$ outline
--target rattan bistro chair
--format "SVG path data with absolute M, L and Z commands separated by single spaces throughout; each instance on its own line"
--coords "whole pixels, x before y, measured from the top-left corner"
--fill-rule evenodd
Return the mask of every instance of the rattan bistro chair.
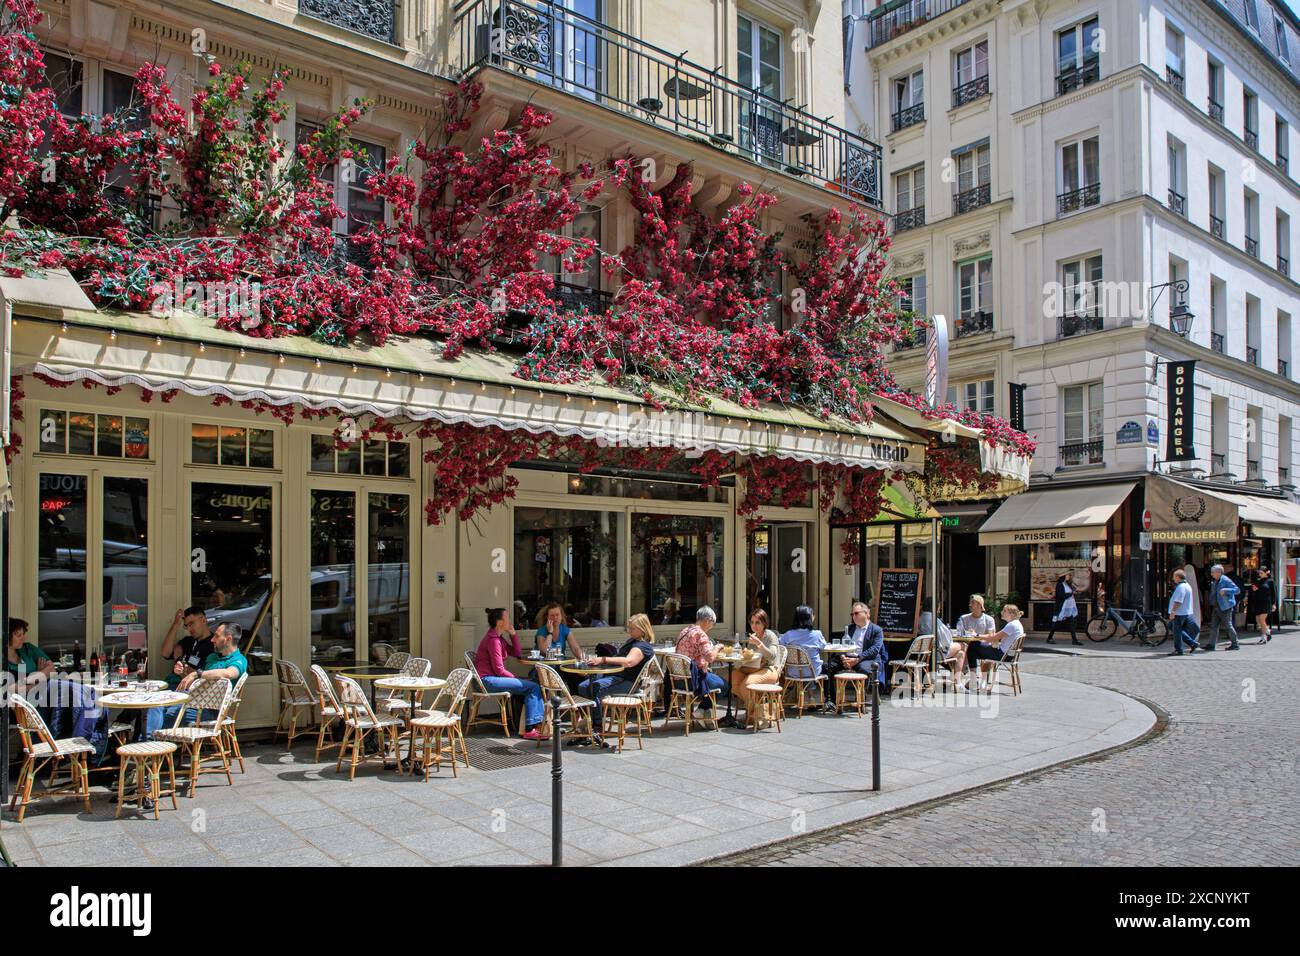
M 344 710 L 344 733 L 335 770 L 340 773 L 350 742 L 351 750 L 349 780 L 354 780 L 357 766 L 377 756 L 385 767 L 391 755 L 400 770 L 401 758 L 399 734 L 403 722 L 401 718 L 387 714 L 377 715 L 371 706 L 369 699 L 359 683 L 352 678 L 336 675 L 335 679 L 339 700 Z M 365 739 L 372 733 L 378 736 L 379 748 L 377 754 L 366 754 Z
M 242 702 L 242 693 L 249 674 L 245 672 L 235 682 L 228 704 L 226 714 L 221 723 L 222 741 L 227 754 L 234 760 L 238 761 L 240 773 L 245 773 L 245 767 L 239 742 L 237 737 L 236 726 L 239 708 Z M 211 726 L 211 722 L 200 721 L 199 726 Z
M 227 716 L 233 686 L 226 678 L 196 680 L 188 689 L 190 698 L 179 710 L 175 724 L 170 728 L 162 728 L 154 733 L 153 739 L 176 744 L 189 755 L 188 775 L 189 781 L 188 797 L 193 798 L 196 793 L 198 778 L 206 773 L 225 773 L 228 784 L 233 785 L 228 754 L 226 749 L 223 723 Z M 215 711 L 215 719 L 196 726 L 182 726 L 190 710 L 198 711 L 196 717 L 201 720 L 203 710 Z M 205 757 L 204 751 L 209 744 L 215 752 Z M 203 765 L 220 760 L 221 767 Z
M 469 716 L 466 722 L 466 730 L 471 730 L 478 723 L 485 719 L 479 717 L 479 709 L 484 701 L 493 700 L 499 705 L 501 726 L 506 737 L 511 736 L 509 713 L 511 693 L 507 691 L 490 691 L 483 683 L 477 671 L 472 652 L 466 651 L 464 657 L 466 664 L 472 675 L 472 686 L 470 694 L 470 707 Z
M 595 736 L 592 718 L 593 700 L 579 696 L 573 696 L 557 671 L 549 665 L 538 663 L 536 667 L 537 678 L 545 704 L 545 720 L 551 735 L 560 733 L 557 716 L 553 711 L 552 697 L 559 696 L 559 710 L 570 718 L 571 729 L 562 735 L 563 739 L 590 738 Z M 541 747 L 543 741 L 539 740 L 537 746 Z
M 380 709 L 388 713 L 404 716 L 411 708 L 411 702 L 404 696 L 404 692 L 396 689 L 391 689 L 386 698 L 379 702 Z M 400 675 L 421 678 L 428 677 L 431 670 L 431 662 L 427 659 L 419 657 L 410 657 L 401 668 Z
M 933 696 L 934 688 L 934 681 L 930 671 L 931 657 L 934 639 L 933 635 L 922 635 L 913 639 L 904 658 L 896 661 L 889 661 L 890 673 L 889 682 L 891 687 L 899 686 L 898 676 L 900 671 L 907 673 L 912 696 L 916 696 L 918 686 L 922 693 L 928 688 Z
M 787 653 L 783 678 L 783 683 L 787 696 L 792 690 L 795 696 L 794 705 L 797 715 L 801 717 L 807 706 L 807 695 L 809 688 L 813 687 L 817 689 L 820 701 L 826 702 L 825 685 L 825 675 L 816 673 L 810 656 L 806 648 L 796 645 L 785 645 Z
M 691 660 L 683 655 L 674 653 L 664 655 L 667 668 L 667 701 L 663 726 L 665 728 L 670 720 L 676 718 L 683 719 L 685 724 L 685 734 L 689 735 L 693 723 L 696 719 L 703 723 L 712 723 L 714 730 L 719 730 L 717 696 L 718 690 L 710 691 L 708 695 L 712 704 L 712 709 L 704 716 L 697 715 L 696 710 L 699 700 L 691 688 Z
M 652 736 L 652 717 L 654 709 L 662 698 L 665 684 L 665 674 L 655 654 L 643 665 L 627 695 L 640 699 L 640 706 L 636 714 L 637 721 Z
M 314 759 L 319 762 L 321 751 L 341 747 L 341 742 L 335 742 L 333 734 L 333 724 L 344 717 L 345 711 L 339 700 L 330 676 L 320 665 L 313 664 L 310 668 L 317 687 L 321 717 Z M 328 734 L 330 742 L 327 747 L 324 740 Z
M 301 733 L 309 733 L 314 719 L 314 712 L 318 702 L 297 665 L 290 661 L 276 659 L 275 669 L 280 695 L 280 713 L 273 738 L 277 738 L 282 732 L 286 734 L 286 745 L 291 748 L 295 737 L 299 735 L 298 726 L 299 715 L 305 710 L 306 716 L 305 728 Z
M 55 740 L 36 707 L 20 694 L 13 692 L 11 696 L 17 719 L 17 727 L 22 743 L 24 758 L 10 806 L 11 812 L 17 806 L 17 820 L 21 823 L 32 797 L 33 784 L 46 765 L 51 765 L 51 776 L 47 789 L 37 794 L 38 797 L 50 796 L 75 795 L 81 799 L 87 813 L 91 813 L 88 770 L 88 755 L 96 750 L 94 746 L 81 737 Z M 55 775 L 64 759 L 69 763 L 70 779 L 66 784 L 55 786 Z
M 447 734 L 451 749 L 453 774 L 456 774 L 456 746 L 459 742 L 461 758 L 468 769 L 469 765 L 468 753 L 462 725 L 464 705 L 472 682 L 472 672 L 464 667 L 450 671 L 446 682 L 438 691 L 429 708 L 417 708 L 411 723 L 412 731 L 422 743 L 421 753 L 427 758 L 430 747 L 429 736 L 435 736 L 435 764 L 440 767 L 440 759 L 443 753 L 441 732 L 434 734 L 439 728 Z M 415 751 L 411 756 L 411 767 L 413 771 L 415 756 Z M 425 733 L 426 726 L 431 733 Z M 426 781 L 428 776 L 426 764 Z
M 1005 668 L 1010 674 L 1013 695 L 1018 695 L 1021 690 L 1019 670 L 1019 660 L 1025 639 L 1023 634 L 1015 640 L 1009 650 L 998 660 L 985 659 L 979 661 L 981 679 L 984 683 L 987 694 L 991 695 L 994 686 L 997 682 L 999 673 Z
M 389 667 L 400 670 L 404 667 L 410 658 L 410 653 L 403 651 L 391 651 L 380 656 L 378 649 L 388 645 L 377 645 L 371 652 L 376 659 L 377 663 L 385 667 Z

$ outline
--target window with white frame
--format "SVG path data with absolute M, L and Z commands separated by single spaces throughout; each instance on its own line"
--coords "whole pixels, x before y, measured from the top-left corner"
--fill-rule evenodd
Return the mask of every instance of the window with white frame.
M 84 110 L 84 72 L 82 62 L 64 54 L 47 51 L 42 51 L 45 62 L 45 83 L 54 93 L 56 107 L 65 116 L 70 118 L 80 116 Z
M 1057 61 L 1058 73 L 1066 73 L 1074 71 L 1088 63 L 1096 62 L 1100 52 L 1100 39 L 1099 20 L 1094 17 L 1059 31 L 1056 35 Z
M 1283 61 L 1290 62 L 1289 48 L 1287 35 L 1284 23 L 1275 11 L 1273 18 L 1274 24 L 1274 32 L 1277 54 Z
M 1167 140 L 1168 207 L 1179 216 L 1186 217 L 1186 150 L 1184 144 L 1170 136 Z
M 966 192 L 972 189 L 988 185 L 991 180 L 991 153 L 989 143 L 981 143 L 954 153 L 957 176 L 957 189 L 959 193 Z
M 1065 386 L 1062 391 L 1062 440 L 1059 448 L 1062 465 L 1096 464 L 1102 462 L 1102 452 L 1104 428 L 1104 391 L 1102 382 L 1095 382 L 1081 385 Z
M 897 279 L 897 283 L 899 287 L 897 306 L 898 312 L 913 312 L 923 317 L 927 315 L 927 292 L 926 275 L 922 273 Z
M 993 314 L 992 279 L 992 256 L 960 263 L 957 267 L 958 305 L 959 319 L 964 323 L 975 320 L 980 314 Z
M 1207 79 L 1209 102 L 1209 108 L 1213 119 L 1219 122 L 1223 122 L 1224 82 L 1224 69 L 1222 64 L 1207 55 Z
M 1257 0 L 1243 0 L 1243 4 L 1246 21 L 1249 28 L 1258 34 L 1260 30 L 1260 24 L 1257 5 Z
M 1184 56 L 1185 42 L 1183 33 L 1171 25 L 1166 24 L 1166 58 L 1167 76 L 1172 78 L 1176 76 L 1180 81 L 1184 76 Z
M 1099 314 L 1102 273 L 1102 255 L 1096 255 L 1062 263 L 1061 274 L 1064 312 L 1068 315 L 1077 314 Z
M 1247 88 L 1243 87 L 1243 136 L 1248 146 L 1254 149 L 1258 149 L 1258 98 L 1254 92 Z
M 988 76 L 989 72 L 988 51 L 988 41 L 985 39 L 955 52 L 953 56 L 953 107 L 958 106 L 986 95 L 989 91 Z
M 917 208 L 923 208 L 925 204 L 925 182 L 923 166 L 917 166 L 895 175 L 895 213 L 901 213 Z
M 1058 151 L 1058 214 L 1063 214 L 1100 204 L 1099 137 L 1094 135 L 1089 137 L 1072 140 L 1061 144 Z
M 893 79 L 893 113 L 901 114 L 916 107 L 922 107 L 924 99 L 924 79 L 922 69 Z
M 994 414 L 995 388 L 995 381 L 991 378 L 961 382 L 948 386 L 947 401 L 951 404 L 973 411 L 986 414 Z
M 354 148 L 352 159 L 323 169 L 319 178 L 333 184 L 335 201 L 344 214 L 342 219 L 335 223 L 335 231 L 342 235 L 349 235 L 360 230 L 365 223 L 382 222 L 384 218 L 384 201 L 378 198 L 371 199 L 366 196 L 370 177 L 375 172 L 383 169 L 388 153 L 384 146 L 353 138 Z M 299 145 L 307 142 L 322 127 L 309 121 L 298 121 L 295 132 L 295 142 Z

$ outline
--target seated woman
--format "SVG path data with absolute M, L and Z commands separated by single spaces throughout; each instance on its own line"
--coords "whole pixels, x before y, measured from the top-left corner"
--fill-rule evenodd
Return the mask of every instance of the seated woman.
M 601 700 L 606 696 L 626 694 L 632 687 L 644 666 L 654 657 L 653 639 L 655 634 L 647 614 L 639 613 L 631 616 L 627 623 L 627 637 L 614 655 L 592 657 L 589 661 L 598 666 L 608 665 L 621 666 L 625 669 L 615 674 L 591 677 L 581 682 L 578 688 L 579 694 L 595 701 L 593 720 L 597 730 L 602 725 Z
M 503 608 L 488 608 L 487 613 L 489 629 L 478 646 L 474 659 L 475 668 L 484 686 L 492 692 L 508 691 L 512 696 L 522 697 L 524 701 L 526 730 L 522 735 L 525 739 L 536 740 L 546 737 L 537 728 L 545 719 L 545 709 L 539 685 L 534 681 L 518 678 L 505 668 L 506 656 L 521 657 L 518 634 L 511 625 L 508 612 Z
M 713 691 L 720 690 L 726 686 L 725 680 L 719 675 L 712 672 L 711 667 L 721 648 L 708 637 L 708 633 L 717 621 L 716 611 L 704 604 L 696 611 L 696 623 L 685 628 L 679 634 L 675 647 L 676 653 L 689 658 L 698 670 L 699 682 L 693 689 L 699 700 L 696 708 L 706 712 L 712 709 L 712 702 L 708 694 Z
M 1004 623 L 1002 628 L 985 640 L 969 644 L 967 658 L 970 665 L 973 679 L 978 677 L 979 661 L 984 660 L 1000 661 L 1006 653 L 1010 652 L 1017 639 L 1024 635 L 1024 628 L 1019 619 L 1022 614 L 1015 604 L 1007 604 L 1002 607 L 1001 617 Z
M 737 725 L 745 728 L 751 705 L 749 687 L 758 684 L 778 683 L 780 679 L 779 664 L 782 657 L 779 635 L 768 627 L 769 619 L 765 610 L 760 608 L 752 611 L 749 618 L 750 630 L 747 644 L 760 656 L 752 665 L 742 665 L 734 671 L 731 678 L 732 692 L 744 709 L 746 715 L 745 719 L 737 718 Z
M 46 686 L 55 671 L 55 666 L 49 656 L 37 645 L 26 641 L 28 622 L 18 618 L 10 618 L 4 670 L 13 682 L 13 690 L 25 696 Z
M 801 605 L 795 608 L 791 629 L 780 636 L 780 643 L 785 646 L 798 646 L 807 651 L 812 667 L 812 677 L 822 676 L 823 662 L 821 653 L 827 642 L 819 630 L 814 629 L 814 612 L 810 606 Z
M 557 603 L 551 603 L 544 607 L 538 616 L 540 623 L 535 635 L 535 647 L 544 655 L 554 650 L 558 655 L 581 659 L 583 649 L 566 620 L 562 606 Z

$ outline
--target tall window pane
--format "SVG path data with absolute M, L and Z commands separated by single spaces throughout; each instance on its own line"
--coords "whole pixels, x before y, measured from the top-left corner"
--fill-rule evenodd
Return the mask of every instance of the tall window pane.
M 681 624 L 694 621 L 697 607 L 708 604 L 722 620 L 726 614 L 723 602 L 723 567 L 724 523 L 722 519 L 684 515 L 637 514 L 632 516 L 631 567 L 631 606 L 649 613 L 654 624 Z
M 553 602 L 563 607 L 568 618 L 580 626 L 618 626 L 628 616 L 618 601 L 619 562 L 624 551 L 623 516 L 616 512 L 571 509 L 515 508 L 514 600 L 525 603 L 525 619 L 516 626 L 530 628 L 535 626 L 540 609 Z
M 86 564 L 88 479 L 82 475 L 41 474 L 39 483 L 37 617 L 34 639 L 56 662 L 63 655 L 70 655 L 74 645 L 79 645 L 86 658 Z M 63 663 L 71 666 L 70 658 Z
M 103 488 L 103 578 L 105 587 L 102 612 L 103 656 L 109 661 L 124 660 L 132 674 L 139 656 L 147 651 L 148 517 L 148 481 L 140 478 L 105 477 Z
M 410 651 L 410 496 L 402 494 L 384 494 L 370 493 L 369 500 L 367 555 L 368 579 L 368 628 L 370 661 L 378 663 L 393 651 Z
M 313 489 L 310 504 L 310 554 L 312 568 L 310 578 L 311 638 L 313 663 L 351 665 L 356 663 L 355 598 L 356 561 L 355 520 L 355 492 Z

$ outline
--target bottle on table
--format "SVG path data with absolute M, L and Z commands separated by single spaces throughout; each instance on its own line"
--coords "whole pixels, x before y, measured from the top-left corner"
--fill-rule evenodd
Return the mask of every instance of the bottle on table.
M 100 659 L 97 652 L 92 652 L 90 659 L 90 671 L 93 676 L 99 672 L 100 663 Z

